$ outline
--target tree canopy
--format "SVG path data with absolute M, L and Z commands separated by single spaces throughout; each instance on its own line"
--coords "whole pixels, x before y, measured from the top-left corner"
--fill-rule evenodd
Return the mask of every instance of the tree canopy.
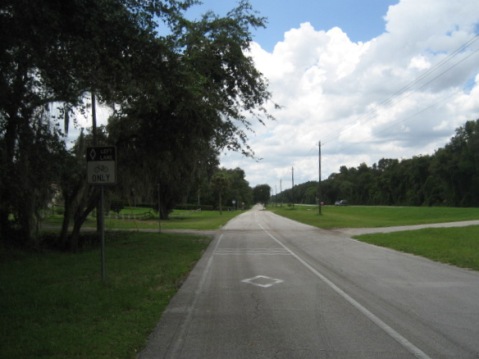
M 114 105 L 115 112 L 101 138 L 102 144 L 117 145 L 122 168 L 119 178 L 119 194 L 134 191 L 133 183 L 142 184 L 137 190 L 151 202 L 159 183 L 164 206 L 161 211 L 164 217 L 199 181 L 199 177 L 210 174 L 220 150 L 228 148 L 253 157 L 254 153 L 247 143 L 247 133 L 253 121 L 263 122 L 270 117 L 264 106 L 270 98 L 266 81 L 246 54 L 251 40 L 251 28 L 264 26 L 264 19 L 255 13 L 248 2 L 243 0 L 223 18 L 209 12 L 197 21 L 187 21 L 183 15 L 185 10 L 196 4 L 196 0 L 144 0 L 73 0 L 69 1 L 43 0 L 32 2 L 24 0 L 5 0 L 0 5 L 0 182 L 0 231 L 3 237 L 13 236 L 11 230 L 19 229 L 19 235 L 28 241 L 35 242 L 40 209 L 45 207 L 52 197 L 48 189 L 61 187 L 75 222 L 78 228 L 94 204 L 97 192 L 85 184 L 85 176 L 80 169 L 84 165 L 81 150 L 89 137 L 79 138 L 74 150 L 66 147 L 60 123 L 64 123 L 64 132 L 75 113 L 85 111 L 93 94 L 102 102 Z M 43 171 L 34 170 L 42 164 Z M 93 144 L 97 140 L 93 131 Z
M 268 203 L 270 199 L 271 192 L 271 188 L 269 185 L 265 184 L 260 184 L 262 185 L 258 185 L 253 188 L 253 194 L 254 202 L 257 203 L 268 204 Z

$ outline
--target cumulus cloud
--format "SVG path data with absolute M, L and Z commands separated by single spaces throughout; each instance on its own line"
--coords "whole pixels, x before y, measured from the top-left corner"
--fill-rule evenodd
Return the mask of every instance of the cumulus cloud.
M 86 94 L 83 99 L 84 108 L 83 111 L 75 109 L 71 119 L 72 123 L 70 123 L 68 135 L 66 139 L 67 147 L 72 147 L 79 136 L 82 128 L 91 130 L 92 126 L 92 116 L 91 99 L 90 94 Z M 97 126 L 107 126 L 108 120 L 113 113 L 113 111 L 109 105 L 96 101 L 96 114 Z M 58 109 L 54 106 L 52 109 L 57 116 Z M 62 106 L 61 104 L 57 106 Z
M 295 166 L 295 183 L 318 179 L 318 141 L 322 142 L 322 179 L 344 165 L 357 167 L 362 162 L 371 165 L 382 158 L 409 158 L 416 155 L 430 154 L 447 143 L 456 128 L 479 117 L 479 39 L 476 34 L 479 22 L 479 6 L 475 1 L 465 0 L 401 0 L 397 5 L 391 6 L 385 16 L 385 33 L 366 42 L 353 42 L 344 31 L 337 27 L 325 30 L 317 29 L 307 21 L 286 32 L 283 41 L 277 43 L 271 53 L 253 42 L 250 53 L 259 69 L 269 81 L 274 102 L 282 106 L 280 110 L 270 109 L 277 120 L 255 128 L 255 133 L 250 138 L 250 143 L 261 161 L 257 162 L 229 153 L 222 156 L 222 166 L 243 168 L 251 185 L 267 183 L 274 189 L 282 178 L 284 190 L 291 181 L 291 167 Z

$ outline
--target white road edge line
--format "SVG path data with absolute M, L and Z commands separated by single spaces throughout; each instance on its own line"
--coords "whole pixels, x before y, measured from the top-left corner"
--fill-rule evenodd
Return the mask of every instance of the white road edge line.
M 191 320 L 194 309 L 197 305 L 199 295 L 203 290 L 205 283 L 211 269 L 214 254 L 223 238 L 223 234 L 221 234 L 218 239 L 208 260 L 199 282 L 198 286 L 196 289 L 193 301 L 187 310 L 187 315 L 185 319 L 182 323 L 180 328 L 178 332 L 175 336 L 175 340 L 172 348 L 167 350 L 166 357 L 171 358 L 176 358 L 181 350 L 181 345 L 186 332 L 190 325 Z
M 357 309 L 368 318 L 411 353 L 418 359 L 433 359 L 422 351 L 400 334 L 392 328 L 350 296 L 326 277 L 314 268 L 295 253 L 269 232 L 259 223 L 257 223 L 266 234 L 280 245 L 315 275 L 323 281 L 332 289 Z

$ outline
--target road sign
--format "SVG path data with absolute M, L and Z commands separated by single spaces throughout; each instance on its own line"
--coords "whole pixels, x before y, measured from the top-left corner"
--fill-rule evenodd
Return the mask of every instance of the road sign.
M 116 184 L 116 147 L 89 147 L 86 154 L 87 160 L 87 176 L 89 184 L 101 185 Z

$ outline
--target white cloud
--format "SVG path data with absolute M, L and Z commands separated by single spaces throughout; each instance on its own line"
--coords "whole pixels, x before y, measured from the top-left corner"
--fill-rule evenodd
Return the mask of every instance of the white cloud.
M 385 14 L 386 33 L 367 42 L 352 42 L 340 28 L 317 30 L 308 22 L 286 32 L 283 40 L 276 45 L 271 53 L 264 50 L 257 43 L 252 44 L 251 53 L 260 71 L 269 79 L 274 101 L 282 106 L 282 110 L 271 110 L 277 121 L 267 123 L 266 128 L 257 128 L 256 134 L 251 136 L 250 142 L 258 157 L 264 159 L 259 163 L 231 154 L 222 158 L 222 166 L 243 168 L 251 185 L 267 183 L 274 188 L 283 178 L 283 190 L 291 180 L 291 166 L 297 167 L 298 183 L 317 179 L 317 143 L 322 142 L 322 169 L 323 179 L 343 165 L 355 167 L 364 162 L 370 165 L 382 158 L 409 158 L 415 155 L 428 154 L 445 145 L 456 129 L 466 121 L 479 119 L 479 37 L 472 40 L 479 23 L 479 3 L 468 0 L 402 0 Z M 460 49 L 463 44 L 469 45 Z
M 91 100 L 89 96 L 85 96 L 83 100 L 85 108 L 83 112 L 76 110 L 71 118 L 72 123 L 70 123 L 68 135 L 66 139 L 68 147 L 73 146 L 74 142 L 78 139 L 80 132 L 82 128 L 91 130 L 92 126 L 92 117 Z M 109 117 L 111 116 L 113 112 L 111 108 L 105 104 L 97 102 L 95 107 L 96 111 L 96 116 L 97 126 L 102 126 L 107 125 Z
M 417 55 L 417 56 L 412 57 L 410 62 L 408 68 L 413 70 L 416 69 L 421 71 L 424 70 L 431 68 L 431 64 L 425 56 L 421 55 Z

